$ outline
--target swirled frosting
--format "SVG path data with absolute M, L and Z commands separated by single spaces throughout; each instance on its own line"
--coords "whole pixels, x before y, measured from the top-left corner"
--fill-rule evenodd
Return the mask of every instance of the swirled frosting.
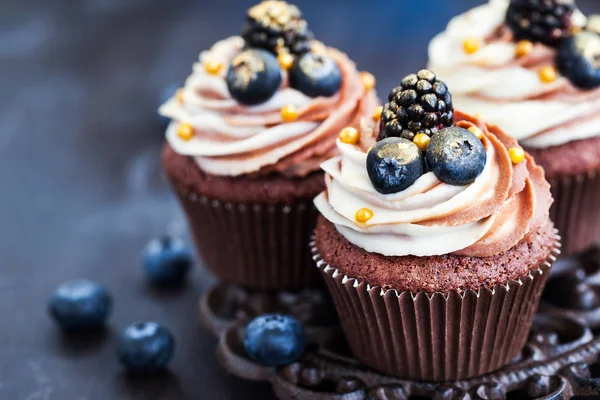
M 487 121 L 501 127 L 526 147 L 543 148 L 600 135 L 600 89 L 589 91 L 576 89 L 567 78 L 561 76 L 552 83 L 543 83 L 538 76 L 540 68 L 554 64 L 556 50 L 540 43 L 536 44 L 532 52 L 522 57 L 515 56 L 516 45 L 511 30 L 504 23 L 509 0 L 492 0 L 486 4 L 468 11 L 452 19 L 445 30 L 432 40 L 429 47 L 429 65 L 453 90 L 454 103 L 467 112 L 483 114 Z M 467 38 L 474 38 L 484 45 L 474 54 L 464 53 L 463 42 Z M 574 25 L 585 25 L 585 18 L 579 11 L 574 18 Z
M 334 49 L 320 46 L 339 66 L 342 77 L 342 85 L 338 93 L 331 97 L 310 98 L 299 91 L 289 87 L 286 72 L 281 87 L 267 102 L 254 106 L 243 106 L 230 96 L 225 79 L 225 74 L 234 56 L 242 50 L 245 41 L 239 37 L 232 37 L 216 43 L 210 50 L 201 53 L 199 62 L 193 66 L 193 73 L 189 76 L 181 93 L 183 102 L 174 97 L 160 107 L 159 113 L 174 120 L 167 129 L 166 136 L 168 143 L 177 153 L 194 158 L 201 169 L 211 174 L 232 176 L 278 172 L 286 176 L 304 176 L 319 169 L 319 164 L 335 154 L 335 141 L 339 130 L 346 126 L 358 126 L 360 117 L 372 111 L 378 103 L 374 90 L 366 90 L 354 63 L 344 54 Z M 178 123 L 190 123 L 196 134 L 188 141 L 181 139 L 176 132 Z M 295 106 L 299 113 L 298 119 L 292 122 L 283 122 L 280 111 L 286 105 Z M 220 62 L 223 66 L 221 73 L 214 75 L 207 73 L 202 65 L 209 60 Z
M 366 170 L 367 150 L 375 140 L 377 128 L 363 120 L 359 146 L 336 142 L 341 155 L 321 164 L 326 173 L 327 189 L 314 200 L 319 210 L 349 242 L 368 251 L 390 256 L 427 256 L 451 254 L 486 257 L 501 253 L 526 240 L 547 223 L 552 198 L 542 169 L 528 155 L 525 162 L 513 165 L 507 150 L 517 145 L 516 140 L 494 127 L 485 124 L 482 120 L 456 112 L 454 124 L 467 129 L 475 124 L 485 133 L 482 141 L 487 153 L 487 163 L 482 173 L 471 185 L 453 186 L 442 182 L 431 172 L 422 175 L 413 185 L 401 192 L 387 195 L 379 193 L 373 188 Z M 355 221 L 355 212 L 363 207 L 373 211 L 373 217 L 364 224 Z

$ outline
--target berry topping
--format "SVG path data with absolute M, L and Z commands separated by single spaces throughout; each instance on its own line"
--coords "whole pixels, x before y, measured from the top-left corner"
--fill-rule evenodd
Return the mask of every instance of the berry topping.
M 334 95 L 340 89 L 342 80 L 339 68 L 335 61 L 331 58 L 325 55 L 312 53 L 308 53 L 298 57 L 290 72 L 290 83 L 292 87 L 311 97 L 316 97 L 321 96 L 328 97 Z
M 453 114 L 452 97 L 445 83 L 437 79 L 435 74 L 428 70 L 422 70 L 417 73 L 406 76 L 402 81 L 400 86 L 393 89 L 388 98 L 389 102 L 385 104 L 382 114 L 380 132 L 378 140 L 390 137 L 401 137 L 412 141 L 416 134 L 421 133 L 431 136 L 443 128 L 453 124 Z
M 397 193 L 411 186 L 425 171 L 425 159 L 419 148 L 412 142 L 406 139 L 393 137 L 384 139 L 375 144 L 372 149 L 368 152 L 366 163 L 367 172 L 371 182 L 376 191 L 383 194 Z
M 180 283 L 184 280 L 193 262 L 191 253 L 185 244 L 182 239 L 167 237 L 160 239 L 155 239 L 148 243 L 144 251 L 143 260 L 143 266 L 148 278 L 152 283 L 160 285 L 166 285 Z
M 104 326 L 106 320 L 112 309 L 112 298 L 108 292 L 104 287 L 97 283 L 86 280 L 77 280 L 65 283 L 58 287 L 49 303 L 49 312 L 59 325 L 66 331 L 86 331 L 98 329 Z
M 289 4 L 284 1 L 274 0 L 266 0 L 248 10 L 247 21 L 242 31 L 242 36 L 248 47 L 265 49 L 275 54 L 282 52 L 282 51 L 297 55 L 307 53 L 311 48 L 311 43 L 313 36 L 309 30 L 306 22 L 302 17 L 300 10 L 294 5 Z
M 506 22 L 513 32 L 514 35 L 517 40 L 529 40 L 533 42 L 541 42 L 547 45 L 552 46 L 556 45 L 560 40 L 569 36 L 572 25 L 572 18 L 573 14 L 576 10 L 576 6 L 572 0 L 512 0 L 506 15 Z
M 433 136 L 427 148 L 426 157 L 428 165 L 431 170 L 437 177 L 440 181 L 453 185 L 460 186 L 472 183 L 482 172 L 485 166 L 487 159 L 487 155 L 484 147 L 481 141 L 472 133 L 465 129 L 457 127 L 450 127 L 442 130 L 437 134 Z
M 556 59 L 556 64 L 561 74 L 568 78 L 575 86 L 584 89 L 592 89 L 600 86 L 600 35 L 593 32 L 584 31 L 562 41 L 558 49 Z
M 304 329 L 298 320 L 290 316 L 274 314 L 260 316 L 251 321 L 247 327 L 244 340 L 244 346 L 247 353 L 252 359 L 261 364 L 267 366 L 280 366 L 287 365 L 295 361 L 301 356 L 304 351 L 306 341 Z
M 255 50 L 246 50 L 235 56 L 227 73 L 226 80 L 229 91 L 232 97 L 242 104 L 247 105 L 254 105 L 262 103 L 266 101 L 273 96 L 280 86 L 282 79 L 280 66 L 276 58 L 271 54 L 263 50 L 253 49 Z
M 134 373 L 153 373 L 165 369 L 173 354 L 175 346 L 175 341 L 171 332 L 165 327 L 155 322 L 136 322 L 127 327 L 119 339 L 118 348 L 118 357 L 122 365 L 130 371 Z

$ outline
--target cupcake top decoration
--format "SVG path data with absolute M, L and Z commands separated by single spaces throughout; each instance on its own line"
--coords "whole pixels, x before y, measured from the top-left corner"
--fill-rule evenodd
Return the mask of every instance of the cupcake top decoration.
M 600 103 L 600 25 L 596 16 L 585 17 L 573 0 L 492 0 L 452 19 L 445 30 L 431 41 L 429 49 L 430 66 L 453 89 L 455 100 L 463 110 L 482 113 L 488 121 L 500 126 L 528 148 L 545 148 L 595 136 L 600 133 L 589 117 L 596 117 Z
M 403 79 L 400 86 L 392 90 L 388 103 L 384 105 L 379 121 L 364 117 L 359 130 L 342 129 L 337 144 L 340 155 L 320 165 L 326 173 L 326 190 L 315 199 L 315 204 L 323 216 L 333 224 L 339 233 L 351 243 L 367 251 L 389 256 L 428 256 L 452 254 L 477 257 L 492 257 L 517 245 L 546 226 L 551 197 L 543 172 L 512 138 L 496 127 L 488 125 L 479 117 L 473 117 L 454 110 L 450 90 L 431 70 L 422 70 Z M 423 124 L 424 113 L 430 113 L 429 121 L 436 120 L 436 124 Z M 388 132 L 389 121 L 396 121 Z
M 241 35 L 228 38 L 214 44 L 209 50 L 202 52 L 183 88 L 160 108 L 159 113 L 173 120 L 166 132 L 167 141 L 174 151 L 180 154 L 193 157 L 200 168 L 209 174 L 231 176 L 280 174 L 290 177 L 302 177 L 319 170 L 319 163 L 335 155 L 337 134 L 345 126 L 358 128 L 360 118 L 371 113 L 378 106 L 373 77 L 366 85 L 364 76 L 346 55 L 315 40 L 298 7 L 283 1 L 266 0 L 249 9 Z

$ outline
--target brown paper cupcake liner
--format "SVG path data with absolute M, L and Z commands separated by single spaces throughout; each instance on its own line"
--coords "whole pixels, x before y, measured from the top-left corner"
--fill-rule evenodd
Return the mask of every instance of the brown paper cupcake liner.
M 385 290 L 380 287 L 374 287 L 342 274 L 322 258 L 313 239 L 311 246 L 313 257 L 332 295 L 346 338 L 355 357 L 364 364 L 383 373 L 406 379 L 433 381 L 448 381 L 478 376 L 495 370 L 507 364 L 517 356 L 525 345 L 549 270 L 560 252 L 559 238 L 557 234 L 556 246 L 546 260 L 524 277 L 506 284 L 474 291 L 429 294 L 425 293 L 398 292 L 393 289 Z
M 308 247 L 311 235 L 316 223 L 317 213 L 311 198 L 289 205 L 251 204 L 224 202 L 177 189 L 178 197 L 185 211 L 191 231 L 199 253 L 206 267 L 220 279 L 227 282 L 258 290 L 293 290 L 322 285 L 322 281 L 314 267 Z
M 550 180 L 552 194 L 554 198 L 554 203 L 550 212 L 551 217 L 562 237 L 562 255 L 573 255 L 589 248 L 600 238 L 600 171 L 592 171 L 587 173 L 578 175 L 559 177 Z

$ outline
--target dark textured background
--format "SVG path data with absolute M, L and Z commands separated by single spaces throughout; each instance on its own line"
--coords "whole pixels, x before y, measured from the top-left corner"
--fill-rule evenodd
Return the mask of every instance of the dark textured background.
M 230 0 L 2 0 L 0 4 L 0 239 L 0 400 L 231 399 L 272 398 L 267 385 L 249 383 L 230 377 L 217 367 L 214 352 L 215 340 L 199 328 L 196 316 L 198 294 L 213 280 L 197 267 L 188 287 L 177 292 L 158 292 L 146 286 L 139 266 L 140 250 L 149 239 L 166 232 L 185 235 L 183 218 L 160 172 L 158 161 L 163 129 L 155 115 L 160 91 L 170 83 L 184 80 L 200 50 L 239 30 L 245 9 L 254 2 Z M 383 95 L 404 75 L 425 65 L 427 41 L 437 32 L 442 30 L 450 17 L 482 1 L 474 0 L 430 0 L 298 1 L 318 38 L 349 53 L 361 69 L 369 70 L 379 78 L 378 87 Z M 73 339 L 62 337 L 46 315 L 45 301 L 58 284 L 80 276 L 104 282 L 114 293 L 116 305 L 108 331 L 103 335 Z M 134 379 L 123 374 L 114 357 L 115 334 L 133 320 L 152 319 L 168 324 L 178 339 L 178 348 L 169 375 L 150 379 Z M 580 1 L 582 8 L 590 10 L 595 0 Z

